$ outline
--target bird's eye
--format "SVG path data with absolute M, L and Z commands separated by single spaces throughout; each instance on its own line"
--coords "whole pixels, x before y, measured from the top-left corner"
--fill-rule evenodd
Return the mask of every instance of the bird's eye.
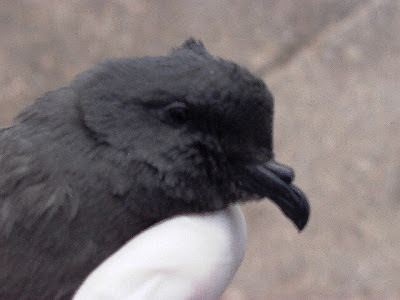
M 168 122 L 170 124 L 175 126 L 179 126 L 184 124 L 188 121 L 189 117 L 189 110 L 187 106 L 183 103 L 174 103 L 172 104 L 167 106 L 164 111 L 164 121 Z

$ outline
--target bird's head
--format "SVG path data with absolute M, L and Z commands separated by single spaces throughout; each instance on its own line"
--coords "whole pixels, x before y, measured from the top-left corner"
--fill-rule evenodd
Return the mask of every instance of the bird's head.
M 232 62 L 214 57 L 207 52 L 202 43 L 191 39 L 167 56 L 117 59 L 108 61 L 78 76 L 72 84 L 78 95 L 78 105 L 82 122 L 90 138 L 101 147 L 110 147 L 119 151 L 129 158 L 132 178 L 136 183 L 134 194 L 140 192 L 141 200 L 129 201 L 129 192 L 125 199 L 134 211 L 141 206 L 152 207 L 145 213 L 156 214 L 159 219 L 180 213 L 218 210 L 236 202 L 267 197 L 274 201 L 300 230 L 306 225 L 309 213 L 309 206 L 306 198 L 300 190 L 292 184 L 294 177 L 293 169 L 274 162 L 272 129 L 273 121 L 273 98 L 263 81 Z

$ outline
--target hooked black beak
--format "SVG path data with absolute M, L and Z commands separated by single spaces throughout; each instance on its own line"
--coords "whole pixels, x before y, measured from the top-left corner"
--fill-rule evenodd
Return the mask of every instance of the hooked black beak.
M 259 164 L 247 165 L 241 168 L 240 181 L 243 186 L 243 188 L 249 192 L 260 196 L 269 198 L 278 205 L 286 216 L 291 219 L 300 231 L 307 225 L 310 212 L 310 208 L 306 197 L 299 188 L 292 184 L 294 177 L 294 172 L 292 168 L 279 164 L 273 160 L 271 160 L 264 164 Z

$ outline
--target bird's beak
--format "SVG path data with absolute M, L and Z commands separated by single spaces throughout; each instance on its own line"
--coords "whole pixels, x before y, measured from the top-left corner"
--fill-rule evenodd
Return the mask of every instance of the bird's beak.
M 289 167 L 279 164 L 273 160 L 271 160 L 263 164 L 252 164 L 244 166 L 240 171 L 240 181 L 242 188 L 253 194 L 269 198 L 278 205 L 286 216 L 291 219 L 300 231 L 304 228 L 308 221 L 310 210 L 307 198 L 306 197 L 299 188 L 292 184 L 294 177 L 294 171 Z

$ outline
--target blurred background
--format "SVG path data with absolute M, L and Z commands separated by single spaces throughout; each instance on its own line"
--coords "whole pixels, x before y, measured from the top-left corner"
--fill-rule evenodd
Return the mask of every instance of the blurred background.
M 297 174 L 296 183 L 308 196 L 313 210 L 308 227 L 300 234 L 269 200 L 243 206 L 248 225 L 249 239 L 246 257 L 228 292 L 232 299 L 263 299 L 281 297 L 400 298 L 400 25 L 400 4 L 398 0 L 276 0 L 264 1 L 206 0 L 136 1 L 74 0 L 70 1 L 36 0 L 14 1 L 0 0 L 0 126 L 9 125 L 18 111 L 45 92 L 66 85 L 78 74 L 104 58 L 124 56 L 163 55 L 191 36 L 203 40 L 210 53 L 239 63 L 264 79 L 274 95 L 276 102 L 275 129 L 275 148 L 277 159 L 295 168 Z

